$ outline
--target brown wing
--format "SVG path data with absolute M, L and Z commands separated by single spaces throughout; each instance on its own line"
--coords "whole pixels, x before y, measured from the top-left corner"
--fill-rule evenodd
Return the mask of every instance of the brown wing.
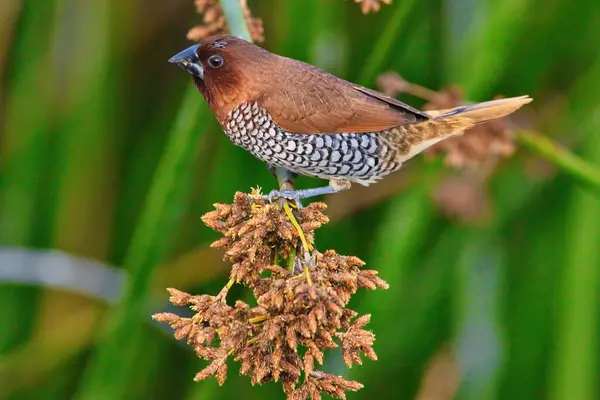
M 269 84 L 269 89 L 257 101 L 268 110 L 275 123 L 288 131 L 307 134 L 318 133 L 369 132 L 383 130 L 405 124 L 426 120 L 429 116 L 397 100 L 370 89 L 355 85 L 324 72 L 312 66 L 294 60 L 284 59 L 281 73 L 277 74 Z

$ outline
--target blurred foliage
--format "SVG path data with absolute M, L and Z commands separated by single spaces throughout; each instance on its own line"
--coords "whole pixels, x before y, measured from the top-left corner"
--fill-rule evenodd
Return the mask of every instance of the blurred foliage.
M 460 84 L 469 100 L 483 100 L 491 96 L 530 94 L 536 101 L 521 114 L 537 133 L 564 144 L 564 150 L 521 136 L 519 152 L 484 180 L 492 212 L 476 224 L 445 217 L 431 195 L 444 177 L 464 175 L 418 157 L 395 175 L 367 189 L 358 188 L 328 200 L 333 221 L 321 231 L 316 245 L 361 257 L 392 286 L 388 292 L 358 294 L 356 308 L 371 315 L 379 360 L 346 371 L 339 355 L 332 351 L 326 369 L 365 382 L 365 388 L 351 397 L 510 399 L 600 399 L 600 319 L 600 199 L 595 181 L 600 163 L 600 57 L 599 2 L 584 0 L 574 7 L 563 1 L 511 0 L 398 0 L 365 17 L 354 2 L 341 0 L 250 0 L 253 14 L 264 19 L 266 47 L 278 53 L 307 61 L 350 80 L 372 87 L 378 74 L 393 69 L 412 82 L 436 89 L 450 83 Z M 217 253 L 206 247 L 215 236 L 199 219 L 216 202 L 230 202 L 234 192 L 259 185 L 268 190 L 276 184 L 263 164 L 229 142 L 184 73 L 165 61 L 187 45 L 185 32 L 200 21 L 192 1 L 3 0 L 0 7 L 0 247 L 0 260 L 4 248 L 58 249 L 75 256 L 95 259 L 128 275 L 122 299 L 114 308 L 88 296 L 51 288 L 57 277 L 52 262 L 42 266 L 38 286 L 0 281 L 0 399 L 187 399 L 284 397 L 276 385 L 251 388 L 248 380 L 233 375 L 221 389 L 212 381 L 192 383 L 201 361 L 150 322 L 150 314 L 164 307 L 168 285 L 191 291 L 217 293 L 228 275 Z M 436 374 L 439 356 L 452 349 L 449 367 Z M 0 261 L 0 276 L 18 265 Z M 314 185 L 316 181 L 300 177 L 299 187 Z M 403 100 L 420 107 L 422 101 L 406 95 Z M 235 9 L 228 9 L 228 18 L 241 18 Z M 22 259 L 18 268 L 32 267 Z

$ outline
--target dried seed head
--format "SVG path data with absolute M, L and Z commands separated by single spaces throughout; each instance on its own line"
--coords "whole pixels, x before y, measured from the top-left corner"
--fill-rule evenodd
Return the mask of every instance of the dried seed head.
M 216 0 L 195 0 L 197 12 L 203 14 L 203 24 L 194 27 L 188 32 L 187 36 L 188 40 L 199 41 L 208 36 L 219 34 L 227 34 L 229 31 L 226 20 L 221 7 Z M 239 0 L 242 10 L 252 41 L 257 42 L 264 42 L 264 32 L 262 20 L 252 16 L 251 11 L 247 4 L 247 0 Z
M 261 19 L 253 17 L 250 9 L 247 4 L 247 0 L 239 0 L 242 9 L 243 15 L 247 25 L 251 38 L 253 42 L 264 42 L 264 32 L 263 23 Z
M 388 5 L 392 3 L 392 0 L 355 0 L 356 3 L 360 3 L 361 5 L 361 10 L 363 14 L 367 14 L 371 12 L 377 12 L 380 10 L 381 4 L 386 4 Z
M 381 92 L 391 97 L 395 97 L 400 94 L 409 92 L 411 86 L 410 83 L 405 80 L 396 72 L 392 71 L 381 74 L 377 79 L 377 85 Z
M 467 174 L 462 174 L 459 176 L 451 176 L 444 179 L 438 184 L 434 191 L 433 196 L 434 202 L 438 207 L 447 217 L 458 220 L 465 223 L 476 223 L 484 221 L 492 214 L 492 204 L 488 196 L 486 184 L 480 177 Z
M 207 226 L 224 236 L 211 245 L 225 250 L 225 260 L 232 263 L 231 279 L 249 287 L 255 297 L 257 306 L 252 307 L 239 300 L 231 307 L 224 301 L 229 285 L 218 296 L 192 295 L 170 288 L 171 302 L 179 306 L 189 306 L 196 314 L 191 318 L 185 318 L 169 313 L 156 314 L 154 318 L 158 321 L 170 324 L 177 339 L 186 339 L 200 358 L 211 362 L 195 376 L 195 380 L 201 380 L 214 375 L 220 385 L 227 377 L 226 359 L 230 356 L 240 364 L 240 374 L 249 376 L 253 385 L 272 381 L 281 382 L 284 392 L 291 398 L 320 398 L 322 392 L 338 398 L 345 398 L 345 392 L 361 389 L 362 385 L 316 370 L 316 365 L 324 362 L 324 350 L 341 346 L 344 359 L 349 365 L 355 362 L 360 363 L 360 354 L 376 360 L 373 348 L 374 334 L 363 329 L 371 316 L 357 317 L 358 313 L 345 307 L 358 288 L 387 288 L 387 284 L 377 276 L 377 271 L 361 269 L 365 263 L 356 257 L 340 255 L 331 250 L 321 253 L 315 250 L 309 259 L 295 255 L 304 255 L 302 235 L 311 246 L 314 242 L 314 231 L 329 220 L 324 214 L 325 203 L 314 203 L 292 212 L 303 232 L 297 230 L 284 210 L 277 205 L 264 202 L 256 190 L 250 194 L 236 193 L 232 204 L 215 204 L 215 209 L 202 217 Z

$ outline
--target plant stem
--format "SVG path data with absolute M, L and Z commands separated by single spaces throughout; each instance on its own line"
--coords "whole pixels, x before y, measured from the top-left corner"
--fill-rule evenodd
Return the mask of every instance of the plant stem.
M 124 398 L 130 374 L 135 367 L 133 353 L 136 348 L 136 335 L 140 334 L 144 319 L 144 312 L 153 272 L 162 260 L 166 249 L 164 235 L 171 216 L 168 211 L 177 206 L 178 199 L 174 198 L 175 186 L 184 170 L 192 166 L 197 139 L 197 121 L 201 113 L 201 103 L 197 98 L 196 89 L 191 85 L 185 96 L 174 126 L 170 140 L 154 175 L 154 183 L 150 189 L 142 214 L 124 262 L 124 267 L 130 275 L 122 299 L 109 316 L 106 326 L 106 335 L 101 338 L 97 351 L 84 374 L 83 381 L 75 398 L 87 400 L 106 398 L 118 399 Z
M 529 131 L 521 131 L 516 133 L 515 138 L 518 143 L 546 160 L 577 179 L 587 184 L 600 189 L 600 167 L 589 162 L 550 139 L 535 132 Z
M 414 0 L 405 0 L 399 4 L 386 26 L 384 31 L 380 36 L 371 53 L 366 59 L 366 61 L 358 80 L 361 85 L 368 85 L 372 84 L 376 76 L 380 73 L 384 63 L 388 60 L 390 53 L 402 27 L 412 9 L 417 2 Z
M 251 41 L 251 37 L 246 23 L 243 15 L 243 11 L 240 5 L 240 0 L 221 0 L 221 5 L 226 19 L 232 35 L 236 36 L 248 41 Z
M 127 378 L 132 365 L 123 360 L 115 364 L 123 348 L 134 347 L 136 338 L 134 332 L 138 333 L 143 320 L 143 313 L 153 271 L 161 260 L 165 250 L 161 234 L 165 228 L 166 211 L 173 207 L 173 198 L 165 193 L 171 194 L 183 168 L 189 168 L 197 141 L 196 122 L 201 111 L 196 89 L 190 86 L 178 114 L 172 135 L 155 174 L 155 181 L 149 192 L 145 207 L 124 263 L 130 277 L 121 302 L 112 314 L 107 325 L 107 333 L 89 367 L 84 378 L 76 399 L 121 398 L 127 385 Z M 250 37 L 240 4 L 237 0 L 222 0 L 222 6 L 232 34 L 250 41 Z
M 287 263 L 288 271 L 293 272 L 294 266 L 294 262 L 296 255 L 296 248 L 294 247 L 292 247 L 290 251 L 289 258 L 288 256 Z

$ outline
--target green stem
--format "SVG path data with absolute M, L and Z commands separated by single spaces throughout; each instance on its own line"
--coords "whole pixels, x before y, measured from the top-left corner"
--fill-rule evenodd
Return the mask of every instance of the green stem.
M 202 109 L 196 88 L 190 85 L 178 114 L 167 147 L 154 176 L 154 183 L 150 189 L 145 206 L 125 259 L 125 268 L 129 274 L 129 280 L 120 303 L 111 314 L 107 323 L 106 334 L 98 345 L 99 349 L 91 361 L 76 398 L 85 400 L 110 398 L 117 399 L 125 397 L 130 373 L 134 368 L 135 354 L 137 348 L 137 335 L 142 334 L 145 306 L 153 272 L 164 256 L 166 249 L 163 232 L 168 229 L 167 225 L 173 217 L 168 211 L 175 207 L 179 201 L 176 188 L 180 176 L 192 165 L 196 146 L 198 142 L 196 125 Z M 250 37 L 240 4 L 237 0 L 222 0 L 222 6 L 232 34 L 250 41 Z
M 226 19 L 232 35 L 236 36 L 248 41 L 251 41 L 251 36 L 248 29 L 246 22 L 243 15 L 243 11 L 240 6 L 240 0 L 221 0 L 221 5 Z
M 56 28 L 51 16 L 55 7 L 55 0 L 39 3 L 24 2 L 12 18 L 16 20 L 15 37 L 11 44 L 6 36 L 0 37 L 0 47 L 10 46 L 10 59 L 5 59 L 7 69 L 3 79 L 4 91 L 0 100 L 0 245 L 28 247 L 34 245 L 36 218 L 36 205 L 42 197 L 40 187 L 48 167 L 44 162 L 51 142 L 49 128 L 53 122 L 51 110 L 54 103 L 51 97 L 52 90 L 58 87 L 47 69 L 49 58 L 45 51 L 37 51 L 51 46 L 52 31 Z M 34 331 L 40 291 L 36 288 L 1 284 L 0 293 L 0 321 L 21 321 L 17 323 L 0 323 L 0 359 L 8 352 L 26 342 Z M 0 18 L 4 21 L 0 34 L 11 36 L 4 29 L 10 11 L 5 8 L 17 7 L 9 2 L 0 6 Z M 15 268 L 9 264 L 4 268 Z
M 358 80 L 361 85 L 368 85 L 372 84 L 375 78 L 381 71 L 382 66 L 389 57 L 399 32 L 416 2 L 415 0 L 405 0 L 396 6 L 397 8 L 387 24 L 384 31 L 379 37 L 379 39 L 373 48 L 370 55 L 366 58 L 366 62 Z
M 553 400 L 586 399 L 600 398 L 598 381 L 599 317 L 598 294 L 600 290 L 600 272 L 598 268 L 600 264 L 600 210 L 598 198 L 585 191 L 574 189 L 571 194 L 571 200 L 560 209 L 567 217 L 564 221 L 566 232 L 564 238 L 565 254 L 562 270 L 555 270 L 559 275 L 559 284 L 553 292 L 556 308 L 553 314 L 553 349 L 548 378 L 549 389 L 546 398 Z M 600 55 L 597 54 L 595 63 L 583 77 L 574 85 L 575 89 L 567 95 L 572 101 L 569 108 L 571 121 L 576 121 L 577 136 L 581 138 L 581 153 L 591 162 L 600 165 L 600 141 L 596 138 L 600 125 L 596 115 L 600 98 L 597 89 L 600 84 Z M 575 169 L 586 183 L 600 183 L 600 173 L 589 167 Z M 570 160 L 570 165 L 579 163 Z
M 293 271 L 295 256 L 296 258 L 296 248 L 294 247 L 292 247 L 290 251 L 289 258 L 288 256 L 287 262 L 287 266 L 289 270 L 289 271 Z
M 597 166 L 585 160 L 553 141 L 549 138 L 530 131 L 522 131 L 516 133 L 516 141 L 520 144 L 572 176 L 577 179 L 587 184 L 600 189 L 600 167 Z
M 90 362 L 76 399 L 124 398 L 131 372 L 134 368 L 137 335 L 142 333 L 141 328 L 145 319 L 144 313 L 153 272 L 163 258 L 167 246 L 163 233 L 168 230 L 169 223 L 173 217 L 169 211 L 178 203 L 176 187 L 186 169 L 191 168 L 197 142 L 197 122 L 201 112 L 201 101 L 195 88 L 191 84 L 176 118 L 171 138 L 154 175 L 154 183 L 150 189 L 143 211 L 124 262 L 129 278 L 121 301 L 110 315 L 107 323 L 105 335 L 101 337 L 97 352 Z
M 549 398 L 553 400 L 588 399 L 598 398 L 597 372 L 598 364 L 597 352 L 599 348 L 598 341 L 599 325 L 597 296 L 600 289 L 600 275 L 598 267 L 600 260 L 599 242 L 600 232 L 600 211 L 598 199 L 589 192 L 580 188 L 575 188 L 570 202 L 565 206 L 565 211 L 569 217 L 566 228 L 566 253 L 564 271 L 558 271 L 561 283 L 554 303 L 558 306 L 554 323 L 556 345 L 553 352 L 554 358 Z M 595 158 L 600 160 L 600 146 L 596 145 Z
M 494 2 L 487 2 L 490 8 L 490 16 L 486 20 L 485 28 L 471 34 L 467 40 L 452 43 L 453 50 L 452 70 L 453 74 L 449 77 L 449 81 L 458 84 L 464 88 L 465 97 L 479 99 L 489 91 L 493 89 L 501 72 L 505 70 L 510 59 L 511 48 L 527 24 L 528 10 L 535 5 L 533 0 L 505 0 Z M 477 63 L 477 68 L 471 67 L 474 59 Z

